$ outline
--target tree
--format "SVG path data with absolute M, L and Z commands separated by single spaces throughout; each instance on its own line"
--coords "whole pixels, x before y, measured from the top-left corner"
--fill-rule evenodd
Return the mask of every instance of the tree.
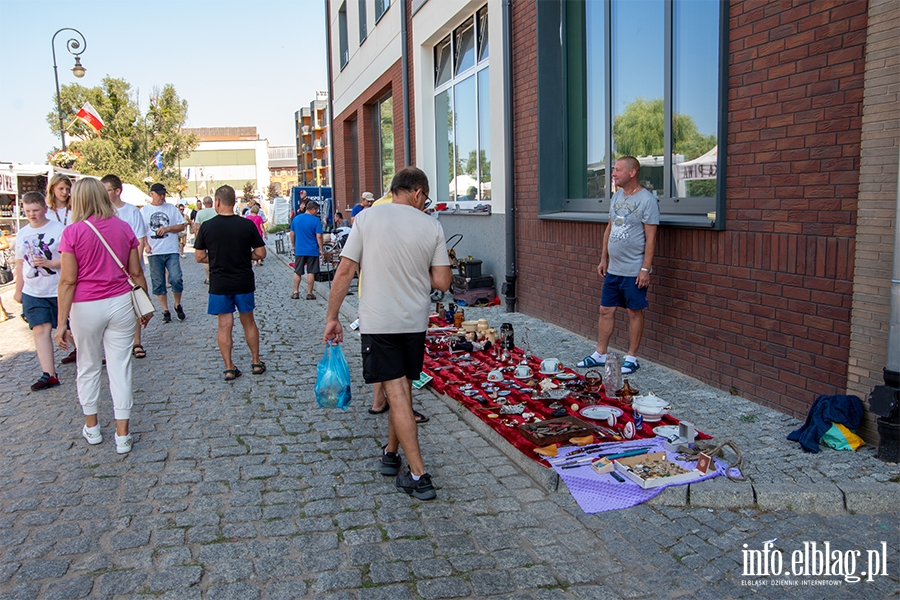
M 272 181 L 269 185 L 267 191 L 267 199 L 271 200 L 279 196 L 281 192 L 281 183 Z
M 626 106 L 625 110 L 614 119 L 613 132 L 617 156 L 658 156 L 664 154 L 664 105 L 662 97 L 648 102 L 642 98 L 638 98 Z M 704 135 L 699 132 L 691 116 L 675 113 L 673 118 L 674 153 L 685 155 L 685 160 L 692 160 L 712 149 L 718 143 L 716 134 Z
M 243 201 L 246 203 L 250 202 L 251 200 L 255 198 L 254 189 L 254 183 L 248 180 L 243 187 Z
M 180 130 L 187 114 L 187 102 L 179 99 L 172 85 L 165 86 L 162 91 L 154 90 L 148 115 L 142 116 L 129 83 L 119 78 L 105 77 L 99 87 L 87 88 L 77 84 L 64 85 L 60 91 L 60 103 L 70 148 L 82 154 L 74 168 L 84 174 L 102 176 L 111 173 L 117 174 L 122 180 L 140 186 L 147 175 L 147 166 L 157 150 L 163 150 L 163 173 L 150 171 L 154 180 L 163 182 L 171 189 L 183 181 L 177 167 L 179 159 L 187 157 L 198 143 L 196 136 L 186 136 Z M 99 135 L 74 116 L 87 101 L 98 111 L 104 124 Z M 53 102 L 54 110 L 47 114 L 47 122 L 53 132 L 59 136 L 59 118 L 54 97 Z

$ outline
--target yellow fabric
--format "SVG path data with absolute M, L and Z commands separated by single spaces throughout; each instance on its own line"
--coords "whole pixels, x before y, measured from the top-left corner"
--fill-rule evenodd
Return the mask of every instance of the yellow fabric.
M 841 424 L 837 423 L 836 425 L 841 431 L 846 438 L 848 444 L 852 447 L 854 451 L 865 444 L 864 440 L 860 437 Z

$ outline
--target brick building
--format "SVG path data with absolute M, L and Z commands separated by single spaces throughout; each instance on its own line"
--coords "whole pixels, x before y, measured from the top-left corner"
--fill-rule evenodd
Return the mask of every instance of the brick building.
M 804 416 L 818 394 L 853 393 L 865 399 L 886 365 L 897 194 L 900 101 L 900 5 L 889 0 L 853 1 L 626 2 L 597 0 L 480 0 L 394 0 L 377 22 L 354 14 L 359 2 L 330 3 L 335 107 L 335 133 L 336 199 L 351 205 L 367 185 L 380 192 L 375 123 L 381 98 L 392 95 L 396 156 L 402 156 L 403 114 L 409 112 L 410 161 L 430 174 L 433 197 L 449 209 L 440 215 L 446 234 L 463 233 L 459 254 L 475 254 L 498 279 L 515 283 L 508 305 L 594 339 L 600 285 L 595 270 L 613 189 L 607 175 L 617 155 L 639 156 L 642 183 L 658 196 L 662 218 L 641 355 L 794 416 Z M 491 208 L 489 213 L 453 210 L 463 195 L 461 181 Z M 615 348 L 626 347 L 624 320 L 616 328 Z M 863 434 L 874 438 L 874 417 L 868 414 Z M 401 93 L 405 66 L 409 93 Z M 360 44 L 349 32 L 360 28 Z

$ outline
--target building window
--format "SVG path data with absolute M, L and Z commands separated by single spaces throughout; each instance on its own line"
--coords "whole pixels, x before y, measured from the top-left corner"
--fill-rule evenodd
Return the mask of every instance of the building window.
M 366 0 L 358 0 L 359 22 L 359 41 L 360 45 L 364 42 L 367 36 L 367 25 Z
M 491 185 L 489 123 L 490 96 L 489 92 L 488 29 L 487 6 L 468 18 L 434 48 L 435 84 L 436 179 L 432 194 L 438 204 L 437 210 L 490 211 Z
M 339 38 L 340 64 L 342 70 L 345 67 L 349 61 L 348 28 L 346 7 L 346 3 L 343 3 L 339 9 L 338 14 Z M 305 134 L 308 129 L 307 127 L 304 131 Z
M 374 0 L 375 5 L 375 9 L 376 25 L 382 17 L 390 6 L 390 0 Z
M 388 96 L 377 103 L 375 107 L 376 146 L 376 156 L 378 160 L 377 169 L 381 176 L 381 191 L 382 195 L 388 190 L 395 173 L 394 143 L 393 108 L 392 96 Z
M 723 200 L 724 179 L 719 172 L 718 142 L 724 138 L 724 120 L 719 106 L 724 106 L 723 81 L 719 80 L 728 32 L 722 32 L 722 3 L 705 0 L 574 0 L 561 2 L 558 32 L 563 30 L 564 42 L 559 59 L 562 68 L 539 83 L 544 99 L 565 90 L 564 116 L 556 117 L 565 153 L 555 168 L 565 173 L 560 182 L 566 194 L 560 201 L 542 199 L 541 212 L 607 212 L 615 185 L 607 176 L 617 158 L 628 155 L 636 156 L 640 163 L 639 182 L 658 197 L 664 223 L 667 216 L 682 224 L 722 227 L 721 215 L 715 216 Z M 543 140 L 550 141 L 544 134 L 553 135 L 554 124 L 538 118 Z M 552 43 L 552 27 L 546 25 L 544 41 Z M 559 109 L 547 105 L 548 114 Z M 542 46 L 539 32 L 539 56 Z

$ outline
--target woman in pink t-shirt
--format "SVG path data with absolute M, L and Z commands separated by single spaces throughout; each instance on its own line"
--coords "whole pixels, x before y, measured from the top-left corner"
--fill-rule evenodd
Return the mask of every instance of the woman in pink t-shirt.
M 252 221 L 256 226 L 260 235 L 263 239 L 267 239 L 267 234 L 264 227 L 264 220 L 259 214 L 260 208 L 258 204 L 254 204 L 250 209 L 250 213 L 245 217 Z M 263 260 L 253 261 L 253 265 L 263 265 Z
M 133 403 L 132 372 L 132 344 L 135 328 L 135 320 L 127 277 L 87 222 L 91 223 L 103 237 L 136 284 L 147 290 L 138 249 L 138 242 L 130 226 L 118 218 L 103 184 L 92 178 L 85 178 L 75 183 L 72 190 L 72 224 L 64 230 L 60 243 L 61 263 L 58 299 L 59 305 L 59 320 L 65 333 L 65 322 L 69 319 L 78 351 L 77 364 L 77 392 L 86 419 L 82 434 L 89 444 L 100 444 L 102 440 L 97 414 L 99 402 L 102 362 L 105 351 L 110 392 L 113 400 L 116 423 L 116 451 L 123 455 L 131 450 L 132 440 L 129 430 L 130 413 Z M 64 350 L 69 346 L 61 333 L 55 336 L 57 345 Z M 141 319 L 143 326 L 149 321 L 151 315 Z

